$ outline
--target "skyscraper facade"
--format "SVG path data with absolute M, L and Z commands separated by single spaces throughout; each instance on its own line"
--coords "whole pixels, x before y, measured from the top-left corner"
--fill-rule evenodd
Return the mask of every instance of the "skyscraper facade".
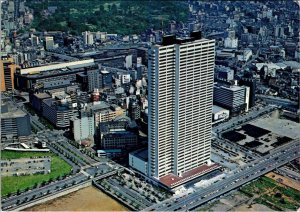
M 88 84 L 88 90 L 89 92 L 93 92 L 95 88 L 96 89 L 102 88 L 102 80 L 99 69 L 96 68 L 94 69 L 87 70 Z
M 149 175 L 154 178 L 158 179 L 169 174 L 180 176 L 184 173 L 205 164 L 210 159 L 211 137 L 211 122 L 213 99 L 213 82 L 215 54 L 215 40 L 202 39 L 198 34 L 192 34 L 190 38 L 186 39 L 177 39 L 173 36 L 165 37 L 162 45 L 154 45 L 149 51 L 148 71 L 149 83 L 149 93 L 148 146 Z

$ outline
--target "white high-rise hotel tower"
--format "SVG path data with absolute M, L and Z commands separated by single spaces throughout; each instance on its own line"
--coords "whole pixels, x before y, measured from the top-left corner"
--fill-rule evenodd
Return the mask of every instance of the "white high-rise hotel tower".
M 162 45 L 154 45 L 149 51 L 148 74 L 149 80 L 149 84 L 148 145 L 148 175 L 154 178 L 158 179 L 169 174 L 173 174 L 179 176 L 184 173 L 200 166 L 210 161 L 212 120 L 213 88 L 213 77 L 215 57 L 215 40 L 202 39 L 200 32 L 193 32 L 190 38 L 186 39 L 177 39 L 173 36 L 165 37 Z

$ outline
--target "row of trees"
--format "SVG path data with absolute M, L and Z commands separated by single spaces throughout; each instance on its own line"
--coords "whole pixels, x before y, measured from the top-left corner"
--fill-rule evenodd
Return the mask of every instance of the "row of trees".
M 18 189 L 16 193 L 9 193 L 5 196 L 8 197 L 9 197 L 14 194 L 19 195 L 22 193 L 29 191 L 31 189 L 35 189 L 41 187 L 42 187 L 51 183 L 52 182 L 57 180 L 57 181 L 65 179 L 65 178 L 70 175 L 66 174 L 63 174 L 65 175 L 54 177 L 56 178 L 50 177 L 50 178 L 43 181 L 39 183 L 35 182 L 34 185 L 26 188 L 24 190 Z

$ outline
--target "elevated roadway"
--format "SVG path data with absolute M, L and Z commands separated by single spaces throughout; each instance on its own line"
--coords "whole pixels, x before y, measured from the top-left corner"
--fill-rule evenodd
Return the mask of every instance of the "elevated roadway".
M 198 190 L 193 193 L 189 195 L 178 198 L 172 198 L 144 209 L 144 211 L 169 211 L 184 210 L 186 211 L 194 209 L 203 204 L 233 190 L 238 188 L 247 183 L 277 168 L 282 166 L 287 163 L 299 157 L 300 157 L 300 138 L 290 143 L 279 148 L 270 155 L 262 157 L 250 164 L 234 171 L 231 175 L 224 179 L 204 189 Z

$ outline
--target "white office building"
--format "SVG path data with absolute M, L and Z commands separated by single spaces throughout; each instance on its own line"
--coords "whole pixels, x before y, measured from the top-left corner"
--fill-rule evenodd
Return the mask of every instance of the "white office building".
M 230 48 L 234 49 L 238 47 L 238 40 L 235 36 L 235 31 L 231 30 L 228 32 L 228 36 L 225 40 L 224 45 L 225 48 Z
M 234 113 L 237 112 L 245 111 L 247 112 L 249 108 L 249 104 L 250 88 L 245 86 L 241 86 L 233 85 L 228 87 L 221 85 L 215 84 L 214 89 L 214 101 L 217 105 L 225 108 L 229 110 Z
M 89 115 L 91 116 L 76 117 L 72 117 L 70 120 L 71 130 L 75 141 L 81 141 L 81 140 L 93 137 L 95 132 L 94 119 L 94 115 Z
M 46 37 L 45 38 L 45 44 L 46 50 L 51 50 L 55 48 L 54 41 L 53 37 L 52 36 L 48 36 Z
M 175 39 L 175 36 L 169 36 L 164 38 L 162 45 L 154 45 L 149 51 L 148 71 L 149 81 L 149 93 L 148 148 L 148 162 L 149 168 L 148 172 L 149 176 L 159 180 L 160 178 L 169 174 L 179 176 L 210 161 L 211 143 L 213 92 L 213 83 L 215 52 L 215 40 L 201 39 L 200 35 L 192 33 L 191 38 L 185 39 Z
M 93 33 L 89 32 L 90 31 L 86 31 L 82 33 L 83 37 L 84 45 L 93 45 L 94 43 L 94 37 Z

